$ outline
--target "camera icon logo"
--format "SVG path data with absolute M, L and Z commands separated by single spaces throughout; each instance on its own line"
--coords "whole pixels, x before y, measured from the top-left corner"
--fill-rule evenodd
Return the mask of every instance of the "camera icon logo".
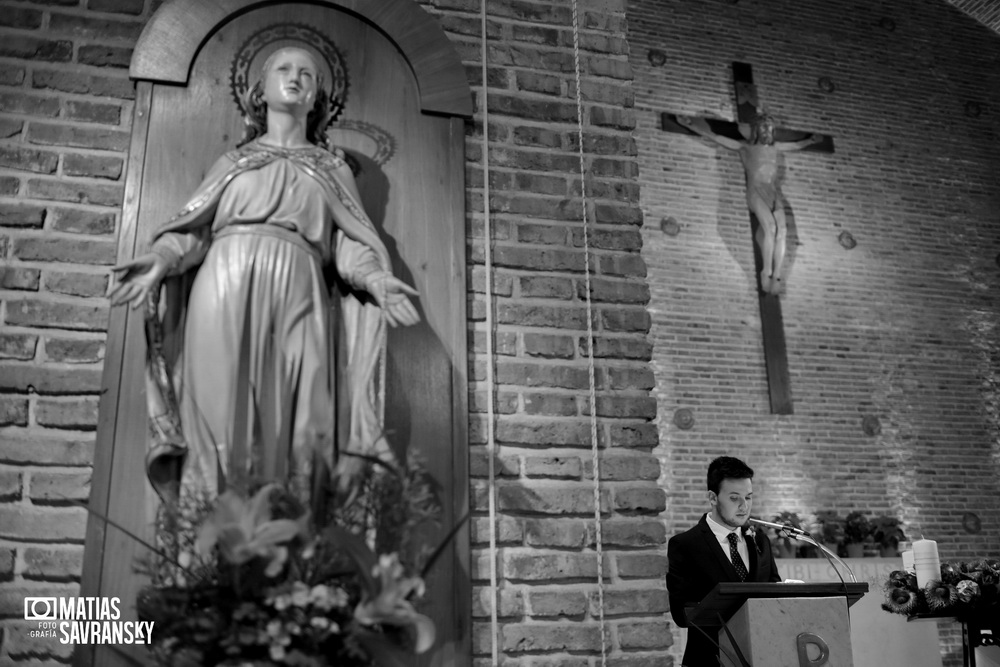
M 27 621 L 46 621 L 57 620 L 58 615 L 57 598 L 53 597 L 25 597 L 24 602 L 24 619 Z

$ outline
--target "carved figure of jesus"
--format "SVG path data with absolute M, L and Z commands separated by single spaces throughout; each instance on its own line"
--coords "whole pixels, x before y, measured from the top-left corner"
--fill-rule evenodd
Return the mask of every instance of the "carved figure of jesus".
M 823 136 L 815 134 L 796 142 L 776 142 L 774 138 L 774 123 L 768 114 L 758 114 L 751 125 L 749 139 L 745 142 L 715 134 L 703 119 L 683 116 L 677 116 L 677 122 L 695 133 L 739 154 L 746 173 L 746 197 L 748 207 L 758 220 L 759 226 L 755 239 L 761 252 L 763 267 L 760 273 L 760 289 L 766 293 L 779 294 L 783 288 L 783 272 L 787 239 L 787 224 L 784 208 L 785 200 L 780 188 L 781 175 L 779 161 L 779 153 L 798 150 L 823 141 Z

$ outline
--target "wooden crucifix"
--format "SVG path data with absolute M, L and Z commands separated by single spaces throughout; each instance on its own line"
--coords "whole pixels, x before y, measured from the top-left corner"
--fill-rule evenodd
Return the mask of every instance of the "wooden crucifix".
M 747 202 L 753 236 L 765 359 L 769 386 L 771 413 L 776 414 L 792 414 L 793 410 L 780 298 L 786 276 L 785 258 L 787 230 L 785 208 L 786 203 L 780 188 L 780 153 L 795 150 L 808 150 L 833 153 L 833 139 L 828 136 L 774 127 L 773 121 L 760 106 L 750 64 L 734 62 L 733 67 L 737 107 L 737 123 L 662 113 L 660 126 L 666 131 L 700 136 L 739 153 L 746 172 Z

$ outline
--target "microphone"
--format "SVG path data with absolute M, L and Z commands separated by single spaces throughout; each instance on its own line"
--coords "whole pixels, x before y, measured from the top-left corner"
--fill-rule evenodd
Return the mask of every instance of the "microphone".
M 752 523 L 776 529 L 780 531 L 785 531 L 793 535 L 797 535 L 807 537 L 812 537 L 809 532 L 793 526 L 765 521 L 753 518 L 748 519 Z

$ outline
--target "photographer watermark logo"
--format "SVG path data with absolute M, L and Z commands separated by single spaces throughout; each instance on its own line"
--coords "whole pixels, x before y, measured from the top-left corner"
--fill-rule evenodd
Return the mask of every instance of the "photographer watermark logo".
M 24 597 L 24 621 L 36 622 L 38 627 L 29 631 L 29 636 L 57 638 L 61 644 L 84 645 L 109 644 L 150 644 L 154 623 L 150 621 L 120 621 L 120 598 L 113 597 Z

